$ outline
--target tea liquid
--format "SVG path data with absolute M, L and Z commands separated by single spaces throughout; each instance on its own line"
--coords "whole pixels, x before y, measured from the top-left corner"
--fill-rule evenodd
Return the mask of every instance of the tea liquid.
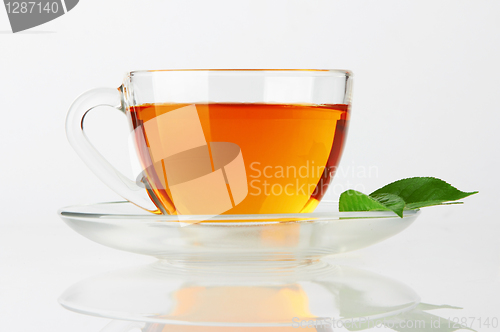
M 313 211 L 328 188 L 342 152 L 346 131 L 346 124 L 349 117 L 348 105 L 305 105 L 222 103 L 202 104 L 148 104 L 130 107 L 129 112 L 132 121 L 138 153 L 147 178 L 150 195 L 161 211 L 171 214 L 208 214 L 293 213 Z M 195 184 L 198 178 L 223 168 L 232 157 L 215 158 L 216 153 L 230 153 L 222 151 L 227 148 L 238 154 L 240 168 L 232 173 L 228 167 L 223 173 L 227 195 L 229 199 L 222 211 L 217 210 L 212 203 L 203 205 L 204 200 L 208 202 L 216 196 L 220 187 Z M 190 113 L 195 115 L 194 126 L 186 125 L 188 119 L 180 111 L 190 106 Z M 197 147 L 184 152 L 182 145 L 191 139 L 197 142 L 203 140 L 207 143 L 186 143 Z M 174 185 L 190 186 L 192 195 L 179 191 L 173 189 Z M 231 177 L 239 179 L 238 188 L 231 184 Z M 187 201 L 195 196 L 199 206 L 193 207 L 193 203 Z M 175 178 L 168 173 L 169 167 L 177 174 Z M 168 113 L 168 119 L 160 121 L 161 116 Z

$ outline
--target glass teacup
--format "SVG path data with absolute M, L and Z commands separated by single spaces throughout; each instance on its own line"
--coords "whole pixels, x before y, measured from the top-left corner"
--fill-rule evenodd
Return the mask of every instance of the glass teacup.
M 312 212 L 326 193 L 342 154 L 349 117 L 352 79 L 350 72 L 341 70 L 164 70 L 130 72 L 118 89 L 104 88 L 92 90 L 79 97 L 72 105 L 67 118 L 67 135 L 72 146 L 99 178 L 124 198 L 149 211 L 162 214 L 197 215 L 283 213 Z M 141 169 L 134 180 L 128 179 L 104 159 L 90 143 L 83 132 L 83 120 L 86 112 L 99 105 L 109 105 L 122 111 L 129 119 L 132 139 Z

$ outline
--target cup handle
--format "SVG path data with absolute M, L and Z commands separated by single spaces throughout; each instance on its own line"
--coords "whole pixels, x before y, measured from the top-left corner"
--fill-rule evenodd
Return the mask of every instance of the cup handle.
M 148 211 L 158 213 L 158 209 L 150 199 L 145 188 L 139 186 L 120 172 L 107 161 L 88 140 L 84 132 L 84 120 L 85 116 L 89 111 L 98 106 L 110 106 L 115 108 L 125 114 L 125 109 L 122 102 L 122 93 L 120 89 L 106 88 L 99 88 L 88 91 L 77 98 L 70 107 L 66 120 L 66 132 L 68 140 L 73 148 L 86 164 L 101 180 L 118 194 L 132 203 Z

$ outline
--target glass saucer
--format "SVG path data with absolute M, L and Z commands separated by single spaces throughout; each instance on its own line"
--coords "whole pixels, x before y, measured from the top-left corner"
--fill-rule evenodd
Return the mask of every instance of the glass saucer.
M 152 264 L 109 272 L 85 279 L 68 288 L 59 298 L 59 303 L 65 308 L 79 313 L 107 318 L 156 324 L 168 324 L 170 328 L 164 329 L 151 326 L 141 331 L 188 331 L 187 326 L 210 327 L 285 327 L 305 327 L 310 320 L 332 320 L 346 323 L 380 319 L 399 315 L 412 310 L 420 303 L 420 298 L 411 288 L 396 280 L 367 271 L 351 267 L 331 265 L 322 261 L 306 263 L 291 269 L 270 268 L 254 265 L 235 267 L 231 264 L 224 265 L 210 264 L 185 265 L 179 264 L 174 265 L 164 261 L 158 261 Z
M 254 261 L 292 261 L 315 260 L 327 255 L 342 253 L 366 247 L 382 241 L 404 230 L 418 217 L 419 211 L 405 211 L 403 218 L 399 218 L 391 211 L 347 212 L 338 212 L 338 204 L 333 202 L 322 202 L 313 213 L 285 214 L 258 214 L 203 216 L 182 216 L 156 215 L 144 211 L 128 202 L 105 203 L 65 207 L 59 211 L 60 217 L 75 231 L 89 239 L 109 247 L 126 251 L 153 256 L 173 262 Z

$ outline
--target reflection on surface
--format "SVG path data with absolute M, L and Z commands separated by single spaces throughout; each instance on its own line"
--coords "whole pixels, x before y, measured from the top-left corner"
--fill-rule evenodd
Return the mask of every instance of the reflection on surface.
M 475 331 L 460 324 L 426 312 L 426 311 L 436 309 L 461 309 L 461 308 L 444 305 L 433 305 L 420 303 L 413 310 L 393 316 L 377 319 L 367 322 L 352 322 L 344 321 L 343 325 L 341 324 L 333 324 L 314 326 L 311 327 L 307 326 L 305 331 L 324 332 L 337 331 L 389 331 L 404 332 L 408 331 L 423 332 L 448 332 L 468 330 Z M 304 331 L 302 328 L 295 326 L 260 327 L 206 326 L 179 325 L 173 324 L 156 324 L 135 322 L 113 321 L 104 328 L 101 332 L 213 332 L 217 331 L 222 332 L 291 332 Z
M 204 326 L 200 326 L 168 324 L 157 324 L 134 322 L 114 321 L 107 325 L 101 332 L 213 332 L 217 331 L 222 332 L 286 332 L 311 331 L 318 332 L 343 331 L 386 331 L 407 332 L 412 331 L 417 332 L 444 332 L 463 331 L 465 330 L 476 331 L 460 324 L 426 312 L 427 310 L 442 309 L 460 309 L 462 308 L 445 305 L 435 305 L 420 303 L 413 309 L 407 312 L 392 316 L 366 321 L 351 322 L 347 321 L 335 325 L 335 323 L 301 328 L 296 326 L 260 327 Z
M 176 304 L 169 316 L 182 321 L 190 321 L 194 319 L 201 321 L 210 321 L 217 317 L 216 321 L 221 321 L 229 323 L 268 321 L 285 321 L 291 317 L 311 317 L 308 307 L 307 295 L 299 285 L 284 285 L 280 287 L 225 286 L 187 286 L 173 293 Z M 245 299 L 245 304 L 241 306 L 235 306 L 240 299 Z
M 399 331 L 456 331 L 460 326 L 451 325 L 446 321 L 425 311 L 443 307 L 422 304 L 417 294 L 404 284 L 386 277 L 362 270 L 344 266 L 335 266 L 322 262 L 309 263 L 298 266 L 267 264 L 249 264 L 237 266 L 233 264 L 214 266 L 209 264 L 173 265 L 160 261 L 153 264 L 111 272 L 81 281 L 70 288 L 60 297 L 60 303 L 65 307 L 76 312 L 122 320 L 141 322 L 137 323 L 127 323 L 115 322 L 102 331 L 180 332 L 241 331 L 298 331 L 297 328 L 310 328 L 305 331 L 349 331 L 371 329 L 377 324 Z M 417 329 L 408 329 L 409 320 L 425 324 Z

